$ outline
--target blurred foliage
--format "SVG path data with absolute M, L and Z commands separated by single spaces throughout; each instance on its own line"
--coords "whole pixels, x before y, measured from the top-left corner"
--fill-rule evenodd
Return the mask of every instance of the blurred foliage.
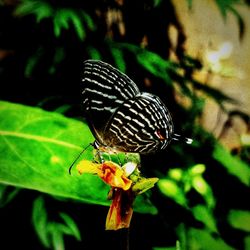
M 74 221 L 71 217 L 64 213 L 59 213 L 59 217 L 65 224 L 53 221 L 49 221 L 43 198 L 39 197 L 33 202 L 32 220 L 36 232 L 43 245 L 47 248 L 54 249 L 65 249 L 64 242 L 64 238 L 63 240 L 64 235 L 71 235 L 75 237 L 79 241 L 81 240 L 81 236 L 78 227 Z
M 15 187 L 16 186 L 12 186 L 1 184 L 0 185 L 0 208 L 3 207 L 9 203 L 18 193 L 20 189 Z
M 141 157 L 141 172 L 148 177 L 156 176 L 160 179 L 156 188 L 138 197 L 130 233 L 131 249 L 176 249 L 187 250 L 192 249 L 250 249 L 249 220 L 249 206 L 247 202 L 249 195 L 250 174 L 249 165 L 249 135 L 241 135 L 242 146 L 230 152 L 220 145 L 219 141 L 201 127 L 200 120 L 207 98 L 212 98 L 228 117 L 239 116 L 249 124 L 249 116 L 238 111 L 228 112 L 224 104 L 237 101 L 194 78 L 194 73 L 203 69 L 203 65 L 199 60 L 186 54 L 185 47 L 186 35 L 175 11 L 174 2 L 158 0 L 136 1 L 66 1 L 32 0 L 12 1 L 1 1 L 0 10 L 0 98 L 4 101 L 0 102 L 0 193 L 1 221 L 7 221 L 0 226 L 5 228 L 6 241 L 11 249 L 11 238 L 6 236 L 15 234 L 20 242 L 13 242 L 28 249 L 83 249 L 98 249 L 99 243 L 108 244 L 109 249 L 118 249 L 115 239 L 110 240 L 109 235 L 103 232 L 107 208 L 100 206 L 110 204 L 106 201 L 107 187 L 94 176 L 85 175 L 79 176 L 73 171 L 72 175 L 67 174 L 70 164 L 83 148 L 91 142 L 93 138 L 82 116 L 80 91 L 82 62 L 89 58 L 103 60 L 114 65 L 134 80 L 142 91 L 151 92 L 159 96 L 166 104 L 172 114 L 176 130 L 193 138 L 195 142 L 191 145 L 172 143 L 165 152 Z M 227 0 L 215 0 L 217 6 L 226 22 L 227 13 L 233 13 L 239 26 L 239 37 L 243 38 L 245 31 L 244 22 L 237 9 L 237 4 L 249 4 L 249 1 Z M 31 217 L 33 226 L 42 245 L 38 247 L 39 243 L 32 230 L 27 234 L 18 228 L 19 221 L 29 221 Z M 167 31 L 172 25 L 177 33 L 177 43 L 171 40 Z M 84 159 L 93 159 L 92 147 L 83 154 Z M 193 1 L 187 0 L 186 4 L 192 9 Z M 29 189 L 49 194 L 41 197 L 39 193 Z M 174 54 L 174 60 L 169 54 Z

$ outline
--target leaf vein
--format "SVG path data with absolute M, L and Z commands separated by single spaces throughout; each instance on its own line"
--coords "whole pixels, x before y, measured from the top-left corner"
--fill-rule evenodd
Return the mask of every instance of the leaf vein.
M 10 131 L 4 131 L 0 130 L 0 135 L 5 136 L 20 137 L 18 138 L 29 139 L 34 140 L 42 142 L 46 142 L 56 144 L 65 147 L 72 148 L 77 150 L 81 150 L 83 149 L 79 146 L 75 145 L 74 144 L 59 140 L 53 138 L 43 137 L 45 136 L 33 135 L 25 133 Z

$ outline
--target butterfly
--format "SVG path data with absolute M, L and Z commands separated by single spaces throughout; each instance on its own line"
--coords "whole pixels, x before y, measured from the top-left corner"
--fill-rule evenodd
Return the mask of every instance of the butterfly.
M 97 60 L 85 60 L 84 65 L 82 83 L 82 101 L 84 114 L 92 132 L 96 140 L 94 145 L 97 147 L 110 148 L 115 151 L 122 152 L 126 152 L 146 154 L 164 150 L 171 141 L 180 139 L 180 135 L 174 133 L 174 127 L 171 115 L 166 106 L 159 97 L 150 93 L 141 92 L 133 80 L 123 73 L 111 65 L 105 62 Z M 192 139 L 185 138 L 185 143 L 192 143 Z

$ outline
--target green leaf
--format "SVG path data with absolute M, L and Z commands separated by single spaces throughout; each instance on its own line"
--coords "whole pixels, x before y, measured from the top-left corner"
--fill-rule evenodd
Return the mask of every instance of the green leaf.
M 245 250 L 250 249 L 250 236 L 246 236 L 244 239 L 244 244 L 245 248 L 243 249 L 247 249 Z
M 107 205 L 106 196 L 108 188 L 103 182 L 96 177 L 91 175 L 84 175 L 80 176 L 73 171 L 72 177 L 68 172 L 69 166 L 83 148 L 94 140 L 88 126 L 82 122 L 66 118 L 59 114 L 47 112 L 37 108 L 26 107 L 26 106 L 4 102 L 0 102 L 0 149 L 5 157 L 0 157 L 0 182 L 26 188 L 34 189 L 51 194 L 69 198 L 73 198 L 87 202 Z M 93 159 L 91 147 L 82 155 L 86 159 Z
M 148 71 L 155 76 L 160 78 L 168 84 L 172 85 L 172 80 L 169 74 L 169 71 L 177 69 L 176 68 L 176 64 L 168 60 L 162 58 L 162 57 L 155 53 L 147 50 L 135 45 L 127 43 L 116 43 L 110 40 L 107 40 L 108 43 L 112 50 L 115 48 L 121 49 L 125 49 L 131 52 L 136 56 L 138 63 Z
M 101 60 L 102 58 L 101 54 L 96 48 L 92 46 L 88 46 L 86 49 L 87 52 L 89 56 L 89 58 L 97 60 Z
M 44 203 L 44 199 L 40 196 L 34 201 L 33 205 L 32 218 L 32 222 L 36 232 L 41 242 L 45 247 L 49 248 L 50 246 L 50 242 L 49 235 L 47 231 L 47 222 L 48 224 L 47 214 Z
M 212 249 L 235 250 L 235 248 L 233 248 L 225 243 L 222 239 L 217 237 L 213 237 L 211 233 L 206 230 L 192 228 L 188 230 L 188 245 L 186 249 L 195 249 L 210 250 Z
M 231 210 L 228 216 L 228 220 L 232 227 L 242 230 L 246 232 L 250 232 L 250 213 L 249 211 L 237 210 Z
M 163 0 L 153 0 L 153 6 L 155 7 L 159 7 L 161 5 L 162 1 Z
M 124 59 L 123 52 L 120 48 L 117 48 L 113 47 L 112 49 L 111 47 L 111 52 L 113 56 L 115 63 L 117 67 L 120 71 L 125 72 L 126 70 L 126 64 Z
M 168 72 L 168 70 L 173 69 L 174 66 L 173 63 L 160 57 L 160 56 L 155 53 L 145 50 L 141 50 L 140 53 L 137 54 L 137 59 L 139 63 L 151 73 L 157 77 L 161 78 L 163 80 L 168 84 L 172 85 L 172 80 Z
M 72 12 L 71 16 L 73 25 L 74 25 L 75 30 L 79 38 L 79 39 L 83 41 L 85 38 L 86 34 L 85 29 L 81 21 L 81 18 L 73 12 Z
M 36 51 L 28 60 L 24 71 L 25 77 L 31 77 L 34 70 L 36 66 L 41 59 L 44 54 L 44 49 L 41 47 L 39 47 Z
M 38 108 L 29 107 L 22 105 L 5 102 L 0 102 L 0 153 L 6 157 L 0 157 L 0 183 L 36 190 L 61 197 L 70 198 L 89 203 L 104 205 L 110 205 L 110 201 L 107 201 L 107 194 L 110 188 L 99 178 L 90 174 L 79 175 L 74 167 L 71 175 L 69 175 L 69 167 L 82 150 L 85 147 L 95 140 L 94 139 L 88 127 L 85 123 L 72 119 L 67 118 L 57 113 L 48 112 Z M 147 211 L 150 213 L 156 209 L 150 204 L 139 199 L 135 204 L 135 211 Z M 87 160 L 93 160 L 92 146 L 83 153 L 82 157 Z M 139 208 L 145 204 L 145 207 Z
M 7 204 L 12 200 L 16 197 L 15 196 L 19 193 L 20 189 L 15 187 L 7 186 L 9 185 L 0 184 L 0 208 L 5 206 Z
M 227 11 L 231 9 L 232 7 L 233 9 L 233 5 L 241 2 L 239 1 L 241 0 L 216 0 L 216 2 L 223 17 L 226 18 Z
M 61 33 L 61 30 L 64 29 L 68 29 L 69 27 L 69 16 L 67 15 L 67 11 L 63 9 L 59 9 L 59 11 L 58 9 L 53 20 L 54 22 L 54 32 L 56 37 L 59 37 Z
M 43 1 L 36 1 L 24 0 L 18 5 L 15 11 L 15 14 L 20 15 L 25 15 L 34 14 L 36 17 L 36 21 L 39 22 L 43 19 L 45 18 L 52 17 L 53 15 L 53 10 L 51 6 L 47 3 Z
M 250 170 L 249 165 L 242 161 L 238 158 L 231 155 L 229 151 L 219 144 L 217 143 L 215 146 L 213 153 L 213 158 L 217 160 L 219 162 L 226 168 L 228 172 L 238 178 L 241 182 L 247 186 L 250 186 Z
M 206 202 L 207 206 L 210 208 L 214 208 L 216 203 L 212 190 L 210 186 L 206 181 L 201 175 L 196 176 L 192 177 L 192 185 L 195 190 L 200 194 L 201 194 Z
M 216 0 L 217 5 L 224 19 L 226 19 L 228 11 L 229 12 L 231 12 L 235 17 L 238 23 L 239 29 L 239 36 L 241 39 L 243 35 L 245 30 L 245 26 L 244 21 L 242 17 L 235 7 L 233 6 L 238 5 L 239 5 L 243 3 L 241 0 Z
M 201 205 L 197 205 L 191 209 L 196 219 L 204 223 L 211 233 L 212 232 L 218 232 L 217 229 L 216 222 L 212 213 L 212 211 L 205 206 Z
M 50 74 L 54 74 L 56 71 L 57 65 L 64 59 L 65 55 L 64 48 L 60 47 L 56 47 L 58 48 L 55 48 L 55 51 L 52 65 L 50 66 L 49 71 Z
M 84 11 L 81 11 L 81 15 L 83 19 L 86 23 L 88 28 L 93 31 L 96 29 L 96 26 L 93 20 L 92 21 L 92 17 Z
M 65 104 L 63 105 L 62 105 L 56 108 L 54 111 L 55 112 L 62 114 L 66 113 L 71 107 L 69 104 Z
M 143 178 L 135 183 L 132 189 L 135 192 L 139 194 L 141 194 L 154 187 L 154 186 L 159 179 L 155 177 L 156 178 Z
M 68 215 L 64 213 L 60 213 L 60 216 L 66 224 L 63 224 L 48 220 L 47 213 L 45 206 L 44 200 L 42 196 L 41 196 L 35 200 L 33 205 L 32 220 L 35 230 L 39 238 L 42 243 L 46 248 L 51 248 L 53 245 L 53 249 L 64 249 L 64 235 L 70 235 L 74 236 L 77 240 L 81 240 L 81 236 L 76 224 Z
M 204 164 L 197 164 L 193 166 L 192 166 L 189 171 L 191 175 L 196 176 L 194 175 L 199 175 L 205 172 L 206 168 Z
M 62 8 L 62 9 L 57 10 L 53 21 L 54 21 L 54 32 L 56 37 L 59 37 L 63 29 L 69 29 L 71 23 L 75 29 L 76 33 L 78 36 L 80 40 L 84 40 L 84 39 L 86 35 L 84 27 L 82 23 L 81 18 L 75 10 L 67 9 Z
M 75 222 L 71 217 L 64 213 L 60 213 L 60 216 L 64 221 L 66 225 L 70 230 L 70 234 L 74 236 L 75 236 L 76 239 L 80 241 L 81 239 L 80 231 L 79 230 Z
M 186 207 L 187 206 L 187 202 L 185 194 L 175 181 L 168 179 L 160 179 L 157 184 L 161 192 L 166 196 L 172 199 L 177 203 L 181 205 Z
M 58 223 L 52 222 L 50 222 L 48 226 L 48 231 L 51 237 L 52 241 L 53 248 L 51 249 L 58 250 L 64 250 L 65 248 L 64 238 L 63 236 L 65 230 L 65 226 Z
M 31 2 L 33 1 L 29 1 L 25 0 L 27 1 L 22 1 L 17 7 L 15 10 L 15 14 L 18 15 L 26 15 L 30 14 L 34 12 L 34 9 L 36 9 L 37 2 L 35 1 Z
M 146 194 L 142 194 L 137 196 L 134 205 L 134 211 L 137 212 L 145 214 L 149 214 L 156 215 L 158 213 L 158 209 L 153 205 L 148 196 L 149 196 L 147 192 Z
M 233 15 L 234 15 L 237 20 L 239 29 L 239 37 L 242 38 L 244 34 L 245 30 L 245 25 L 244 21 L 242 17 L 239 13 L 235 8 L 231 7 L 230 10 Z
M 177 181 L 181 181 L 181 180 L 183 177 L 183 170 L 179 168 L 173 168 L 175 169 L 170 169 L 168 172 L 169 177 L 174 180 Z

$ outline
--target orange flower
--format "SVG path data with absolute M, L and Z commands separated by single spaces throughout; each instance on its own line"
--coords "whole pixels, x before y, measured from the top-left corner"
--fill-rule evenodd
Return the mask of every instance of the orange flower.
M 103 162 L 105 163 L 101 164 L 100 171 L 99 175 L 102 180 L 108 184 L 113 187 L 120 188 L 126 191 L 127 190 L 131 187 L 132 183 L 132 181 L 126 177 L 124 170 L 118 165 L 112 162 Z
M 112 187 L 120 188 L 124 190 L 128 190 L 131 186 L 132 185 L 132 181 L 126 177 L 126 174 L 124 170 L 117 164 L 113 162 L 109 161 L 107 161 L 101 164 L 97 163 L 94 163 L 89 161 L 83 160 L 77 166 L 78 171 L 80 174 L 84 173 L 88 173 L 97 174 L 104 182 L 108 184 Z
M 115 163 L 110 161 L 107 161 L 103 163 L 94 163 L 89 161 L 83 160 L 77 166 L 78 171 L 80 174 L 85 173 L 90 173 L 98 175 L 104 182 L 111 186 L 108 198 L 112 199 L 112 203 L 109 209 L 108 214 L 106 220 L 106 230 L 117 230 L 123 228 L 129 228 L 133 212 L 132 206 L 135 199 L 138 194 L 140 194 L 153 187 L 158 180 L 158 178 L 145 178 L 140 176 L 140 172 L 137 168 L 137 164 L 133 162 L 128 162 L 122 166 L 122 167 Z

